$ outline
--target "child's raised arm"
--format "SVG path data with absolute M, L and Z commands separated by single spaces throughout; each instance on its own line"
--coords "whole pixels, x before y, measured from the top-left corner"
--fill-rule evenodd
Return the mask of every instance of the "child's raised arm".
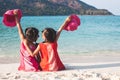
M 56 40 L 54 41 L 58 41 L 58 37 L 59 39 L 60 34 L 64 28 L 69 22 L 71 20 L 70 15 L 69 18 L 68 16 L 62 25 L 61 25 L 57 32 L 56 36 Z
M 18 18 L 18 10 L 14 10 L 15 20 L 16 20 L 16 24 L 18 28 L 18 31 L 21 41 L 24 39 L 25 39 L 25 37 L 22 29 L 21 26 L 20 22 Z

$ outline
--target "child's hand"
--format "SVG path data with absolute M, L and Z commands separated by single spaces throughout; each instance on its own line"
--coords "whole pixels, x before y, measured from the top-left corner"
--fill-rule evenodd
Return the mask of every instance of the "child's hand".
M 18 18 L 18 9 L 14 9 L 14 11 L 13 12 L 15 17 L 16 23 L 19 23 L 20 21 Z
M 18 9 L 15 9 L 13 12 L 16 17 L 18 14 Z
M 71 17 L 70 16 L 66 18 L 66 22 L 70 22 L 71 21 Z

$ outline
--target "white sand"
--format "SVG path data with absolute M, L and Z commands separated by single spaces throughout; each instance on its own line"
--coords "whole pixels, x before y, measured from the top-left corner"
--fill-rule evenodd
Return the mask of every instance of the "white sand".
M 94 55 L 76 55 L 61 55 L 61 58 L 67 69 L 67 70 L 60 71 L 54 72 L 27 72 L 17 71 L 17 69 L 20 63 L 0 64 L 0 80 L 120 80 L 120 55 Z

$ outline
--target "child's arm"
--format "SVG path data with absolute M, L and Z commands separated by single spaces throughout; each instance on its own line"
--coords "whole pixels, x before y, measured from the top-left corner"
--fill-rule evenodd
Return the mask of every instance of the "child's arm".
M 17 12 L 19 11 L 15 10 L 14 9 L 14 13 L 17 27 L 18 27 L 18 31 L 21 41 L 23 41 L 25 45 L 28 52 L 29 52 L 31 56 L 36 56 L 34 55 L 38 54 L 39 50 L 39 45 L 33 53 L 32 51 L 29 47 L 28 45 L 29 45 L 27 40 L 26 40 L 21 26 L 20 22 L 18 18 Z
M 16 23 L 18 30 L 19 35 L 21 40 L 25 39 L 25 37 L 22 29 L 21 26 L 20 22 L 18 18 L 18 10 L 14 10 L 14 12 Z
M 60 35 L 60 34 L 64 28 L 69 22 L 70 21 L 70 17 L 67 17 L 67 19 L 65 21 L 58 30 L 56 36 L 56 40 L 54 41 L 58 41 L 58 39 Z
M 40 47 L 39 44 L 33 53 L 32 56 L 34 56 L 38 54 L 40 50 Z
M 33 56 L 33 57 L 38 54 L 40 50 L 40 46 L 38 45 L 37 48 L 34 50 L 34 52 L 27 45 L 28 45 L 27 42 L 25 42 L 25 46 L 27 46 L 26 48 L 28 52 L 31 56 Z M 26 40 L 25 40 L 26 41 Z

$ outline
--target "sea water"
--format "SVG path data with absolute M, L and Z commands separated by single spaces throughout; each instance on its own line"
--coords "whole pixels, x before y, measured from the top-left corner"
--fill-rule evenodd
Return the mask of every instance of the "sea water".
M 67 31 L 63 30 L 58 41 L 58 50 L 59 54 L 95 54 L 93 53 L 100 54 L 107 53 L 111 54 L 111 52 L 118 53 L 120 52 L 120 16 L 83 16 L 79 15 L 81 21 L 81 25 L 79 26 L 77 30 L 73 31 Z M 14 55 L 17 56 L 19 55 L 20 40 L 19 37 L 17 27 L 10 28 L 3 25 L 2 21 L 3 17 L 0 17 L 0 56 Z M 28 27 L 35 27 L 40 30 L 39 34 L 40 36 L 37 42 L 42 42 L 41 31 L 46 27 L 51 27 L 55 29 L 56 30 L 59 28 L 67 17 L 68 16 L 23 16 L 21 20 L 21 24 L 23 29 L 23 31 Z

